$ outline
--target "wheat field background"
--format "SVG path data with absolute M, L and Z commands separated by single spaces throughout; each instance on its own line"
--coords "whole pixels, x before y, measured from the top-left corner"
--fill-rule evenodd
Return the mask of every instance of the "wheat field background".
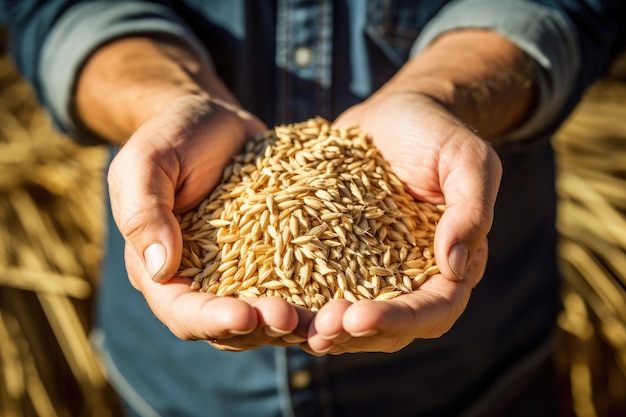
M 92 309 L 99 278 L 98 269 L 102 254 L 103 178 L 107 151 L 100 147 L 80 147 L 53 130 L 46 114 L 38 105 L 28 84 L 19 76 L 4 50 L 6 34 L 0 32 L 0 417 L 48 416 L 119 416 L 118 402 L 89 342 Z M 591 88 L 573 115 L 553 139 L 559 166 L 557 184 L 560 199 L 558 225 L 561 236 L 559 258 L 565 281 L 562 293 L 563 308 L 559 318 L 562 335 L 555 361 L 560 373 L 564 417 L 624 416 L 626 410 L 626 60 L 626 55 L 618 61 L 609 75 Z

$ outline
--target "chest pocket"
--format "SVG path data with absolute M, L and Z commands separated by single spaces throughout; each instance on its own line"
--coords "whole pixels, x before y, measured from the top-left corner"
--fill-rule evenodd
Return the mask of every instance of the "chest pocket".
M 448 1 L 444 0 L 368 0 L 366 34 L 381 50 L 394 66 L 399 67 L 408 59 L 410 50 L 422 29 L 427 23 Z

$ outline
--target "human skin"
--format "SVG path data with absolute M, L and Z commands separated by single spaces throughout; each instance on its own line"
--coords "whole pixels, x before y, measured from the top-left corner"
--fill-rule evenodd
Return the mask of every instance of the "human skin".
M 230 157 L 254 134 L 267 128 L 256 118 L 241 107 L 213 71 L 209 61 L 172 38 L 125 37 L 102 47 L 91 56 L 78 78 L 74 111 L 83 127 L 121 146 L 108 171 L 109 191 L 114 218 L 126 242 L 126 266 L 131 284 L 142 293 L 155 315 L 178 337 L 184 340 L 206 340 L 220 350 L 246 350 L 269 344 L 282 346 L 297 344 L 312 354 L 370 351 L 395 352 L 418 338 L 438 337 L 448 331 L 465 308 L 472 291 L 484 273 L 487 257 L 487 234 L 490 229 L 501 175 L 500 161 L 490 143 L 527 119 L 536 95 L 532 82 L 532 63 L 517 47 L 495 33 L 475 29 L 447 33 L 409 62 L 373 96 L 342 114 L 335 123 L 342 125 L 358 125 L 370 134 L 392 167 L 417 198 L 447 206 L 435 235 L 435 254 L 442 273 L 432 277 L 418 290 L 389 301 L 331 301 L 316 314 L 276 298 L 252 299 L 222 297 L 191 291 L 189 279 L 173 276 L 180 263 L 183 241 L 174 214 L 195 207 L 216 185 Z

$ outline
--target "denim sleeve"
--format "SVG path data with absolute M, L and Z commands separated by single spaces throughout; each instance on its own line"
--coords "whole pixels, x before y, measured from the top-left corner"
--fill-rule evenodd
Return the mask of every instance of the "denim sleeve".
M 0 25 L 9 28 L 8 51 L 23 76 L 32 83 L 39 97 L 40 89 L 36 77 L 42 45 L 50 29 L 56 21 L 74 2 L 73 0 L 51 0 L 47 1 L 29 0 L 0 0 Z
M 513 0 L 456 0 L 447 5 L 425 28 L 413 47 L 413 54 L 419 53 L 439 36 L 445 32 L 465 28 L 477 28 L 493 30 L 503 35 L 514 43 L 534 60 L 538 69 L 536 73 L 539 92 L 539 98 L 533 113 L 527 121 L 504 138 L 508 140 L 518 140 L 530 138 L 553 131 L 567 117 L 582 95 L 585 88 L 606 70 L 614 50 L 619 22 L 609 22 L 612 9 L 618 10 L 616 5 L 607 5 L 611 2 L 553 0 L 535 1 Z M 594 2 L 591 14 L 584 6 Z M 584 14 L 585 26 L 580 22 Z M 591 44 L 594 39 L 597 45 Z M 598 33 L 605 35 L 597 37 Z M 596 56 L 590 59 L 594 52 Z
M 76 2 L 53 0 L 35 8 L 24 21 L 28 26 L 24 29 L 16 28 L 22 41 L 16 44 L 14 54 L 22 72 L 33 84 L 40 100 L 50 113 L 55 124 L 58 128 L 72 137 L 85 143 L 98 143 L 99 139 L 79 131 L 70 114 L 71 102 L 76 78 L 84 62 L 95 49 L 109 41 L 129 34 L 152 33 L 168 34 L 184 40 L 202 56 L 206 56 L 206 52 L 195 35 L 179 17 L 169 8 L 161 4 L 138 1 L 88 1 Z M 29 32 L 37 32 L 35 36 L 22 34 L 29 31 L 28 27 L 32 27 Z M 50 16 L 49 9 L 55 6 L 54 17 Z M 47 24 L 41 25 L 42 19 Z

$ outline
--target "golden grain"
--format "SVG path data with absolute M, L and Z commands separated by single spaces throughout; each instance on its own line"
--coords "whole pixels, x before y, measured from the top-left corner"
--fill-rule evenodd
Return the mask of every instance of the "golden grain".
M 356 129 L 335 129 L 325 120 L 318 118 L 297 124 L 279 126 L 247 143 L 244 149 L 225 170 L 221 183 L 197 208 L 178 217 L 183 237 L 183 257 L 178 275 L 193 278 L 192 288 L 221 296 L 252 297 L 280 296 L 289 302 L 316 311 L 331 299 L 344 299 L 354 302 L 363 299 L 387 300 L 415 290 L 430 276 L 440 272 L 435 262 L 433 244 L 435 226 L 446 207 L 416 201 L 407 191 L 365 134 Z

